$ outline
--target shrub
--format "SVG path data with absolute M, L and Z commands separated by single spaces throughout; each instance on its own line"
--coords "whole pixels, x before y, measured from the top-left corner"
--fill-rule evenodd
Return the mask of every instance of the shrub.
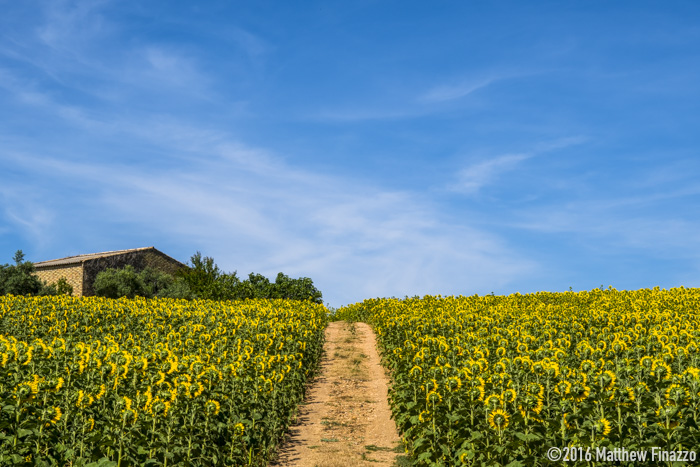
M 61 277 L 55 284 L 46 285 L 45 283 L 39 295 L 63 295 L 72 296 L 73 292 L 73 288 L 67 281 L 65 277 Z
M 139 296 L 150 298 L 157 297 L 180 298 L 191 298 L 191 292 L 184 280 L 150 267 L 138 272 L 132 266 L 128 265 L 121 269 L 110 268 L 98 274 L 93 285 L 96 295 L 109 298 L 118 298 L 123 297 L 132 298 Z

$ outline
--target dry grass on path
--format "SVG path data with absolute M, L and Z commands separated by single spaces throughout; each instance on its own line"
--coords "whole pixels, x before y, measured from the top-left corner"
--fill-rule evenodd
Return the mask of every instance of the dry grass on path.
M 387 400 L 388 381 L 377 352 L 375 337 L 371 329 L 366 323 L 331 322 L 326 331 L 326 340 L 319 373 L 310 387 L 304 404 L 300 409 L 297 420 L 283 444 L 278 458 L 271 466 L 336 467 L 369 465 L 376 466 L 390 466 L 395 464 L 400 456 L 400 441 Z

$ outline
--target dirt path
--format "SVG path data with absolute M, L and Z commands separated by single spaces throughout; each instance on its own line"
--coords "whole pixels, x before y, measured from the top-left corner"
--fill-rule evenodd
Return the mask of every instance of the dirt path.
M 394 466 L 400 451 L 400 442 L 387 400 L 387 380 L 377 352 L 375 337 L 368 324 L 360 323 L 353 324 L 341 321 L 330 323 L 326 331 L 326 340 L 320 370 L 311 387 L 297 417 L 297 424 L 292 427 L 289 435 L 283 444 L 279 457 L 271 466 L 330 467 L 371 465 L 376 466 Z

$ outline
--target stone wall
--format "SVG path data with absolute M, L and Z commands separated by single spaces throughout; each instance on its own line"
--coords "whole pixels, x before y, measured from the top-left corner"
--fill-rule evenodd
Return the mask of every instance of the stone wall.
M 66 281 L 73 287 L 73 296 L 82 296 L 83 288 L 83 271 L 82 264 L 74 264 L 72 265 L 62 265 L 46 267 L 36 270 L 35 273 L 41 281 L 45 281 L 49 284 L 55 284 L 61 277 L 65 277 Z
M 106 256 L 83 261 L 83 295 L 88 296 L 94 295 L 93 283 L 98 273 L 109 268 L 121 269 L 130 264 L 138 273 L 149 266 L 170 274 L 172 274 L 184 265 L 155 250 L 138 250 L 116 255 Z
M 144 261 L 146 265 L 169 274 L 175 274 L 179 270 L 185 266 L 162 253 L 156 250 L 144 251 Z

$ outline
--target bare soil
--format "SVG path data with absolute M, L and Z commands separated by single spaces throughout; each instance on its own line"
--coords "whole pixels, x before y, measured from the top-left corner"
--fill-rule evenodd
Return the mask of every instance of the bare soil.
M 339 321 L 329 323 L 325 333 L 324 355 L 321 360 L 319 373 L 308 390 L 305 402 L 299 409 L 296 422 L 282 445 L 277 458 L 270 466 L 296 466 L 303 467 L 390 466 L 395 465 L 401 452 L 401 442 L 391 415 L 387 397 L 388 378 L 380 362 L 374 334 L 368 324 Z

